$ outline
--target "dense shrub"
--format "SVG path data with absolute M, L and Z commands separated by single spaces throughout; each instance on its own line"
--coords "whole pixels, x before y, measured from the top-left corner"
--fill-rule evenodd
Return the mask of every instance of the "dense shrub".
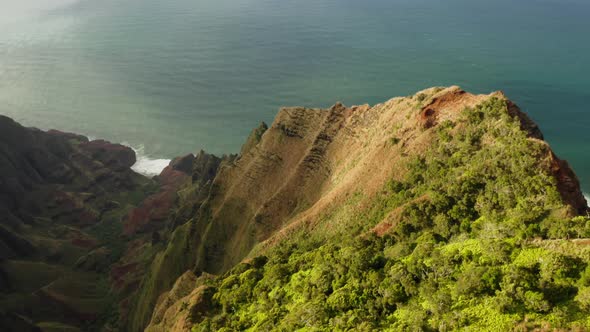
M 589 218 L 562 219 L 554 212 L 563 207 L 552 176 L 540 166 L 539 158 L 547 147 L 538 141 L 529 139 L 521 129 L 519 120 L 510 116 L 504 100 L 492 99 L 473 109 L 466 109 L 458 122 L 442 122 L 435 129 L 438 137 L 426 154 L 408 160 L 404 180 L 391 180 L 361 215 L 352 214 L 342 229 L 321 237 L 303 233 L 291 237 L 249 264 L 243 264 L 217 279 L 215 301 L 220 305 L 193 329 L 199 331 L 223 329 L 236 330 L 328 331 L 337 330 L 373 331 L 378 330 L 455 330 L 470 326 L 472 330 L 510 330 L 520 323 L 526 328 L 545 326 L 569 328 L 580 327 L 590 328 L 590 252 L 565 239 L 588 236 L 590 227 Z M 394 209 L 400 209 L 399 221 L 384 238 L 370 235 L 367 231 Z

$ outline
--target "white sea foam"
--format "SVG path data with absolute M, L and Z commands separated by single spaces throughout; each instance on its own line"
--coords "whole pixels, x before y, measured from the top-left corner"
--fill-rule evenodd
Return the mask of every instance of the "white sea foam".
M 169 165 L 171 159 L 158 159 L 152 158 L 144 153 L 144 146 L 134 147 L 129 145 L 125 143 L 121 143 L 128 146 L 134 150 L 136 154 L 136 163 L 131 168 L 136 172 L 148 176 L 152 176 L 159 175 L 163 169 Z
M 584 196 L 588 204 L 590 204 L 590 194 L 586 193 L 583 193 Z

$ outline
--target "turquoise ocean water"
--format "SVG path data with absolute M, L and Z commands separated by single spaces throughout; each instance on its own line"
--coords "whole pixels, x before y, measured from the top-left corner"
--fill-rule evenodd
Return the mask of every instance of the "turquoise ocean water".
M 262 120 L 270 122 L 281 105 L 328 106 L 339 100 L 347 104 L 377 103 L 399 95 L 407 95 L 430 86 L 459 85 L 468 90 L 483 93 L 501 89 L 539 123 L 547 139 L 559 155 L 572 163 L 586 189 L 590 190 L 590 22 L 590 0 L 362 0 L 40 0 L 0 0 L 0 112 L 30 126 L 67 130 L 126 143 L 139 149 L 144 159 L 164 159 L 202 149 L 218 154 L 236 152 L 252 127 Z

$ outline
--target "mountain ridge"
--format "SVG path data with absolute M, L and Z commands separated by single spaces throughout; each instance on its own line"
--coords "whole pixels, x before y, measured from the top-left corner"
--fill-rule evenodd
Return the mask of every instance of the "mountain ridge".
M 423 293 L 442 274 L 444 283 L 430 293 L 458 303 L 479 293 L 486 302 L 474 303 L 502 318 L 502 326 L 526 324 L 527 319 L 548 323 L 548 304 L 567 313 L 568 318 L 550 323 L 556 326 L 578 326 L 586 309 L 586 282 L 562 279 L 541 262 L 552 255 L 578 264 L 565 270 L 573 276 L 585 280 L 586 254 L 585 240 L 569 240 L 590 237 L 590 223 L 583 217 L 589 210 L 572 167 L 554 154 L 537 125 L 501 92 L 475 96 L 455 86 L 425 89 L 411 96 L 394 98 L 380 104 L 345 107 L 341 102 L 327 109 L 283 107 L 270 126 L 263 123 L 252 131 L 238 155 L 214 156 L 202 151 L 176 158 L 157 176 L 149 180 L 130 171 L 136 156 L 130 148 L 73 134 L 23 129 L 10 121 L 0 137 L 3 156 L 11 156 L 16 146 L 34 147 L 31 151 L 49 151 L 58 157 L 40 154 L 42 163 L 28 172 L 73 182 L 68 198 L 100 188 L 98 202 L 114 213 L 98 215 L 74 227 L 80 245 L 88 246 L 74 266 L 56 274 L 71 279 L 80 268 L 109 284 L 99 295 L 113 297 L 111 310 L 96 309 L 92 327 L 56 316 L 30 317 L 38 327 L 64 324 L 89 330 L 168 331 L 232 329 L 287 330 L 309 327 L 320 329 L 442 329 L 453 324 L 448 315 L 463 316 L 467 326 L 487 327 L 485 319 L 470 312 L 470 307 L 432 307 L 437 302 Z M 531 273 L 544 282 L 520 293 L 514 289 L 514 302 L 505 300 L 511 269 L 530 269 L 516 258 L 542 248 L 550 256 L 535 256 L 541 263 Z M 482 286 L 446 273 L 458 268 L 491 274 L 489 284 Z M 487 263 L 472 262 L 469 254 L 450 266 L 440 267 L 457 248 L 467 248 Z M 26 250 L 33 233 L 11 230 L 6 238 Z M 116 236 L 101 237 L 90 231 L 108 224 L 105 215 L 117 225 Z M 16 326 L 10 311 L 27 318 L 27 312 L 0 301 L 0 309 L 9 310 L 4 322 Z M 2 272 L 21 268 L 23 253 L 13 253 L 20 261 L 1 261 Z M 63 221 L 54 215 L 45 215 L 44 208 L 26 210 L 58 225 Z M 48 276 L 51 287 L 40 287 L 57 298 L 64 290 Z M 403 313 L 426 314 L 426 306 L 433 318 L 416 323 Z M 41 143 L 15 138 L 14 128 L 28 136 L 42 135 Z M 511 255 L 485 256 L 479 247 L 488 247 L 494 253 L 504 247 Z M 92 199 L 78 202 L 78 211 L 98 209 Z M 555 301 L 553 288 L 564 287 L 566 298 Z M 55 204 L 64 212 L 72 209 L 67 199 Z M 50 185 L 48 195 L 60 193 L 62 184 Z M 26 264 L 53 264 L 45 258 L 35 258 Z M 491 301 L 501 301 L 502 313 L 487 304 Z M 10 195 L 4 195 L 0 206 L 11 205 Z M 354 300 L 357 295 L 369 302 L 364 307 Z M 85 294 L 70 293 L 72 303 Z M 72 216 L 72 221 L 81 220 L 85 214 Z M 85 281 L 79 285 L 80 293 L 89 284 Z M 426 263 L 439 255 L 441 262 Z M 348 266 L 349 274 L 341 273 L 342 266 Z M 110 248 L 118 248 L 114 256 L 108 253 Z M 7 167 L 1 175 L 12 174 Z M 305 315 L 308 323 L 297 320 Z M 129 197 L 116 194 L 129 191 Z
M 527 133 L 530 142 L 535 142 L 543 156 L 544 168 L 557 181 L 561 198 L 566 204 L 556 212 L 567 218 L 583 213 L 587 208 L 576 178 L 568 165 L 557 158 L 543 141 L 541 132 L 534 123 L 500 92 L 484 95 L 471 95 L 457 87 L 428 89 L 406 98 L 396 98 L 372 107 L 365 105 L 348 108 L 339 103 L 326 110 L 295 107 L 281 109 L 271 126 L 260 136 L 260 129 L 253 135 L 260 138 L 258 144 L 249 143 L 240 156 L 220 169 L 213 182 L 209 200 L 205 204 L 205 219 L 193 219 L 198 239 L 189 246 L 198 252 L 195 262 L 191 267 L 196 274 L 225 272 L 244 258 L 261 255 L 278 243 L 298 232 L 315 232 L 328 212 L 337 209 L 361 190 L 365 196 L 373 197 L 379 193 L 388 178 L 401 179 L 405 171 L 401 165 L 405 155 L 418 155 L 429 149 L 437 126 L 461 118 L 463 110 L 493 99 L 505 103 L 507 116 L 518 119 L 519 129 Z M 385 220 L 374 226 L 386 233 L 398 220 Z M 330 226 L 323 231 L 330 233 L 335 226 Z M 132 325 L 134 330 L 143 324 Z M 144 314 L 144 323 L 150 314 Z M 150 289 L 151 285 L 144 285 L 144 289 Z

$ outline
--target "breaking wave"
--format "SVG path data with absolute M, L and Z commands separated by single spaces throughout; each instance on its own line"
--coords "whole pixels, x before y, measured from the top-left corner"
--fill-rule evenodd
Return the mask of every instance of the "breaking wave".
M 123 144 L 128 146 L 135 151 L 136 155 L 136 163 L 131 168 L 136 172 L 148 176 L 152 176 L 159 175 L 163 169 L 169 165 L 171 159 L 160 159 L 152 158 L 145 153 L 144 146 L 134 147 L 124 143 Z

